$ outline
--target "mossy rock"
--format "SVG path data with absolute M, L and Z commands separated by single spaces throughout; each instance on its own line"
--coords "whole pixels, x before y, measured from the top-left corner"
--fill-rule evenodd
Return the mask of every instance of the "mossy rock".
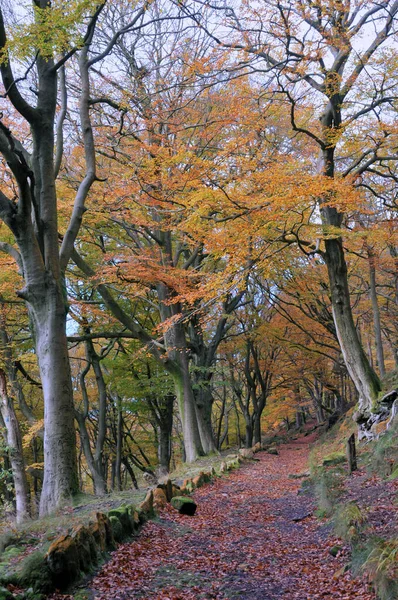
M 140 526 L 140 518 L 135 506 L 131 504 L 127 506 L 131 524 L 133 531 L 138 531 L 138 530 Z
M 118 518 L 121 524 L 123 531 L 124 535 L 126 536 L 132 533 L 133 529 L 128 508 L 127 506 L 123 505 L 116 509 L 112 509 L 108 514 L 109 517 L 114 516 Z
M 115 542 L 112 527 L 109 519 L 107 515 L 103 513 L 97 512 L 96 516 L 99 527 L 101 531 L 101 535 L 105 534 L 105 543 L 106 547 L 111 549 L 115 547 Z
M 40 551 L 36 551 L 25 558 L 18 567 L 18 571 L 10 577 L 10 582 L 15 584 L 24 588 L 32 588 L 33 593 L 42 593 L 46 594 L 51 592 L 54 588 L 54 576 L 49 567 L 47 559 L 47 555 Z M 57 585 L 61 586 L 62 582 L 57 581 Z
M 92 564 L 96 564 L 98 559 L 98 554 L 96 544 L 93 536 L 88 528 L 82 525 L 80 525 L 72 530 L 71 536 L 75 543 L 78 551 L 80 566 L 80 571 L 88 572 Z
M 114 539 L 118 542 L 121 542 L 124 536 L 123 528 L 121 523 L 118 517 L 114 515 L 110 515 L 109 519 L 111 524 Z
M 323 466 L 333 466 L 341 464 L 346 462 L 347 460 L 346 454 L 341 452 L 334 452 L 325 457 L 322 462 Z
M 171 505 L 181 514 L 192 516 L 195 514 L 197 506 L 193 499 L 185 496 L 176 496 L 171 501 Z
M 74 538 L 69 535 L 63 535 L 52 543 L 48 551 L 46 558 L 49 569 L 57 583 L 57 587 L 64 588 L 77 579 L 80 574 L 80 560 L 78 547 Z

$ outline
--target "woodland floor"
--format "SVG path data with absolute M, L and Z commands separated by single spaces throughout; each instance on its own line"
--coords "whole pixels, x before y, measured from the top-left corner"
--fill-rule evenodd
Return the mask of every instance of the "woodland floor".
M 302 480 L 289 478 L 289 474 L 299 474 L 307 469 L 309 446 L 314 436 L 306 436 L 281 446 L 277 457 L 263 452 L 256 455 L 259 460 L 245 464 L 239 469 L 196 491 L 193 496 L 199 506 L 194 517 L 180 515 L 168 505 L 156 521 L 147 522 L 136 541 L 122 544 L 92 581 L 89 593 L 96 600 L 120 600 L 135 599 L 158 600 L 236 599 L 245 600 L 314 600 L 319 598 L 372 600 L 376 598 L 363 580 L 353 578 L 350 572 L 343 573 L 343 567 L 349 560 L 348 549 L 343 548 L 335 558 L 328 551 L 336 542 L 328 527 L 313 516 L 314 502 L 311 497 L 298 493 Z

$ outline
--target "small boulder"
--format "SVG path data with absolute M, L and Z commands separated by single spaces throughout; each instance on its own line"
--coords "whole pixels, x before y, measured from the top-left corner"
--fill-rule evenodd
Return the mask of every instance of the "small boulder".
M 98 513 L 96 514 L 98 525 L 102 535 L 104 535 L 105 539 L 105 547 L 112 548 L 115 546 L 115 541 L 113 535 L 112 527 L 109 519 L 106 514 L 102 513 Z
M 178 485 L 174 484 L 172 484 L 172 494 L 171 498 L 175 497 L 176 496 L 180 495 L 181 491 L 181 489 Z
M 342 546 L 338 545 L 335 545 L 330 548 L 329 549 L 329 554 L 334 557 L 337 557 L 338 553 L 342 550 Z
M 200 472 L 197 476 L 192 479 L 192 483 L 194 487 L 195 488 L 199 488 L 203 486 L 206 481 L 205 474 L 202 472 Z
M 260 452 L 262 450 L 262 446 L 260 442 L 258 442 L 253 446 L 252 451 L 255 453 Z
M 247 460 L 253 459 L 254 453 L 252 449 L 250 448 L 241 448 L 239 451 L 239 455 L 243 458 Z
M 161 510 L 162 509 L 166 506 L 167 502 L 167 497 L 165 492 L 162 488 L 158 487 L 153 490 L 153 500 L 154 506 L 157 510 Z
M 128 508 L 123 505 L 115 509 L 110 510 L 108 514 L 109 518 L 112 516 L 118 518 L 121 524 L 123 532 L 123 536 L 131 534 L 133 529 Z
M 173 485 L 171 480 L 169 477 L 165 477 L 160 480 L 158 485 L 157 488 L 159 488 L 163 490 L 165 494 L 168 503 L 169 502 L 173 496 L 173 490 L 172 492 Z
M 151 489 L 146 495 L 146 496 L 144 500 L 139 506 L 139 511 L 145 518 L 149 518 L 153 516 L 154 515 L 153 498 L 154 500 L 153 492 Z
M 228 470 L 227 465 L 225 461 L 222 461 L 220 467 L 220 472 L 223 473 L 227 472 Z
M 46 561 L 49 569 L 56 579 L 58 584 L 61 589 L 75 580 L 79 576 L 80 570 L 80 561 L 77 547 L 74 539 L 69 535 L 63 535 L 54 541 L 51 545 L 46 556 Z
M 97 556 L 94 539 L 88 528 L 80 525 L 73 528 L 71 535 L 71 537 L 74 541 L 78 552 L 80 564 L 80 570 L 86 572 L 88 571 L 92 563 L 96 564 Z
M 268 454 L 275 455 L 279 455 L 279 453 L 276 447 L 269 447 L 267 451 Z
M 111 525 L 114 539 L 118 542 L 121 542 L 124 536 L 123 528 L 121 523 L 117 516 L 111 514 L 109 518 Z
M 185 496 L 177 496 L 171 500 L 171 505 L 181 514 L 192 516 L 195 514 L 197 506 L 193 499 Z
M 182 494 L 191 494 L 194 488 L 192 479 L 187 479 L 185 480 L 184 480 L 180 490 Z

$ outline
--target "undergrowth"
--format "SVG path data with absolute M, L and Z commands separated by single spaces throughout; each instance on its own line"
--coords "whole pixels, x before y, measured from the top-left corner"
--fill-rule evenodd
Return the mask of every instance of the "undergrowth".
M 337 535 L 351 547 L 351 567 L 354 572 L 363 574 L 369 577 L 380 600 L 398 600 L 398 537 L 391 537 L 391 530 L 388 538 L 377 537 L 367 518 L 368 510 L 373 509 L 362 502 L 356 503 L 345 488 L 348 472 L 346 465 L 334 464 L 327 459 L 344 451 L 347 439 L 356 428 L 348 412 L 336 426 L 322 436 L 314 446 L 310 456 L 311 479 L 317 499 L 318 508 L 317 515 L 321 517 L 329 517 Z M 398 418 L 392 427 L 377 439 L 356 448 L 359 468 L 365 467 L 368 474 L 387 481 L 398 478 Z

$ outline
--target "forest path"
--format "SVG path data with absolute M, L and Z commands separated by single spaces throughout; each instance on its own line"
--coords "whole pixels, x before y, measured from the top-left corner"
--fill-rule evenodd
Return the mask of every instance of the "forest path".
M 350 572 L 334 575 L 350 560 L 344 550 L 334 559 L 328 551 L 337 541 L 330 536 L 329 530 L 313 516 L 314 506 L 313 499 L 298 493 L 302 480 L 289 478 L 289 474 L 299 474 L 307 469 L 309 446 L 313 436 L 307 436 L 279 447 L 279 457 L 262 452 L 256 455 L 258 461 L 246 463 L 239 469 L 197 490 L 193 496 L 199 507 L 194 517 L 180 515 L 169 506 L 162 512 L 158 520 L 146 523 L 137 541 L 122 544 L 92 582 L 90 590 L 96 600 L 121 600 L 134 599 L 157 600 L 189 600 L 206 599 L 229 600 L 277 600 L 350 599 L 373 600 L 374 595 L 368 592 L 364 583 L 351 577 Z

